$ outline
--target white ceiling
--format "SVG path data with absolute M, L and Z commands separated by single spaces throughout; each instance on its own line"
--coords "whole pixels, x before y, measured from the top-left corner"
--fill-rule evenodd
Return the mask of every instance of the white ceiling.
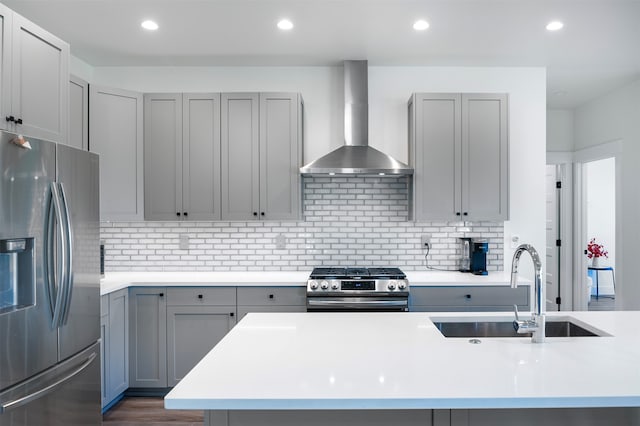
M 368 59 L 370 65 L 545 66 L 548 71 L 548 106 L 554 108 L 572 108 L 640 77 L 640 0 L 2 0 L 6 5 L 70 43 L 73 55 L 94 66 L 203 65 L 334 65 L 345 59 Z M 154 34 L 140 29 L 140 22 L 148 17 L 156 20 L 161 27 Z M 280 17 L 289 17 L 296 27 L 286 34 L 275 27 Z M 552 34 L 543 28 L 552 18 L 564 21 L 565 28 Z M 411 26 L 418 17 L 430 21 L 430 29 L 419 34 Z

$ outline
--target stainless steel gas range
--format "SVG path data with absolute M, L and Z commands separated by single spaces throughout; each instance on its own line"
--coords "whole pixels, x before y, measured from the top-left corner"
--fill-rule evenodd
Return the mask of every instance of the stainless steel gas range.
M 311 312 L 360 311 L 408 311 L 409 283 L 405 275 L 399 268 L 328 268 L 320 267 L 314 268 L 307 283 L 307 311 Z

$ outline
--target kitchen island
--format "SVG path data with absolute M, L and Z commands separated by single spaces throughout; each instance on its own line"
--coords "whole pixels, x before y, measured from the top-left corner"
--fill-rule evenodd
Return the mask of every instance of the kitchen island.
M 532 344 L 530 338 L 481 338 L 479 343 L 470 343 L 470 338 L 445 338 L 432 320 L 491 319 L 511 321 L 511 315 L 503 313 L 313 313 L 248 314 L 165 398 L 165 408 L 207 410 L 206 422 L 212 425 L 279 425 L 292 424 L 442 425 L 537 424 L 542 421 L 549 425 L 638 425 L 640 421 L 640 339 L 636 324 L 640 324 L 640 312 L 572 312 L 548 314 L 548 321 L 567 317 L 600 336 L 551 338 L 541 344 Z

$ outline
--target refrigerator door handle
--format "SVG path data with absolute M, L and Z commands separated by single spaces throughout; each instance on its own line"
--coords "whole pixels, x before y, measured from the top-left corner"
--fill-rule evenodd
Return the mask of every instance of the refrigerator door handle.
M 31 402 L 55 391 L 60 386 L 85 370 L 94 360 L 97 356 L 97 352 L 92 352 L 86 359 L 85 361 L 72 371 L 56 381 L 28 394 L 7 402 L 0 403 L 0 414 L 15 409 Z
M 52 314 L 52 328 L 58 327 L 61 319 L 64 293 L 63 289 L 66 278 L 64 267 L 66 261 L 65 250 L 63 246 L 60 250 L 56 250 L 57 243 L 63 238 L 64 232 L 64 225 L 62 219 L 62 212 L 58 188 L 56 183 L 52 182 L 50 188 L 50 196 L 47 202 L 46 219 L 46 225 L 44 246 L 45 254 L 45 278 L 50 307 Z M 54 239 L 55 223 L 57 218 L 57 233 L 58 239 Z M 53 266 L 55 258 L 57 265 Z
M 62 183 L 58 183 L 60 196 L 62 207 L 62 213 L 64 217 L 64 225 L 65 231 L 63 235 L 63 245 L 66 251 L 65 264 L 64 264 L 66 280 L 63 284 L 64 292 L 64 299 L 60 319 L 60 326 L 66 325 L 69 313 L 72 296 L 73 284 L 73 229 L 66 194 Z
M 92 352 L 85 361 L 72 371 L 54 382 L 28 394 L 4 403 L 0 404 L 0 414 L 17 408 L 31 402 L 55 391 L 60 386 L 85 370 L 94 360 L 97 356 L 97 352 Z

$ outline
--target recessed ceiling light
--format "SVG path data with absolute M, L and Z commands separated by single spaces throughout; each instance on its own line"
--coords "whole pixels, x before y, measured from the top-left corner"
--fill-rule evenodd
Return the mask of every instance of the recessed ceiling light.
M 552 21 L 547 24 L 546 29 L 549 31 L 557 31 L 563 28 L 564 24 L 560 21 Z
M 158 29 L 159 27 L 157 23 L 151 20 L 146 20 L 141 23 L 141 27 L 147 30 L 154 31 Z
M 424 20 L 420 19 L 422 20 L 417 20 L 413 25 L 414 30 L 419 31 L 423 31 L 429 28 L 429 23 L 425 20 Z
M 278 28 L 285 31 L 293 29 L 294 25 L 293 24 L 290 20 L 286 19 L 281 19 L 277 24 Z

